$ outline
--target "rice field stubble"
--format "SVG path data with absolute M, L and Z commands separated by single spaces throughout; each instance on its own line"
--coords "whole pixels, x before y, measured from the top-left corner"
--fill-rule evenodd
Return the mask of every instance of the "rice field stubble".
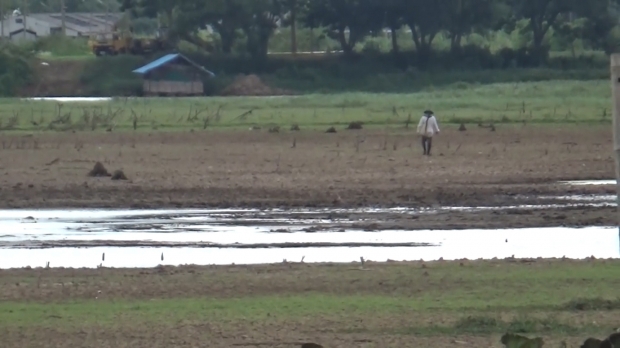
M 608 260 L 505 260 L 489 261 L 419 262 L 376 264 L 368 261 L 361 271 L 358 264 L 308 264 L 292 263 L 260 266 L 160 267 L 153 269 L 17 269 L 0 271 L 0 330 L 4 347 L 80 346 L 85 347 L 115 346 L 120 347 L 224 347 L 239 346 L 294 347 L 294 342 L 315 342 L 328 347 L 449 347 L 456 345 L 479 347 L 499 347 L 499 337 L 507 331 L 544 337 L 549 347 L 557 347 L 564 340 L 573 348 L 589 336 L 604 337 L 616 328 L 620 305 L 617 296 L 619 262 Z

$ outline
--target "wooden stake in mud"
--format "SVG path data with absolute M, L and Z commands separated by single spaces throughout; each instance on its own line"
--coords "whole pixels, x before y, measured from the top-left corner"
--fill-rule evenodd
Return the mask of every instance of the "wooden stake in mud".
M 611 81 L 612 87 L 613 109 L 613 125 L 614 147 L 616 170 L 616 179 L 618 210 L 619 241 L 620 239 L 620 54 L 616 53 L 611 55 Z

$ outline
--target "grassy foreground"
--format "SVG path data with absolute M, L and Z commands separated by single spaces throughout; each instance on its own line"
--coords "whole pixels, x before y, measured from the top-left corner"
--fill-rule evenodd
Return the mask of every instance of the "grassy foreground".
M 401 346 L 414 347 L 418 339 L 438 338 L 436 347 L 451 346 L 440 342 L 443 337 L 468 338 L 498 346 L 499 336 L 508 331 L 531 336 L 543 336 L 551 347 L 565 340 L 570 347 L 590 336 L 603 338 L 616 328 L 620 307 L 617 291 L 620 281 L 620 261 L 604 260 L 571 261 L 567 260 L 498 260 L 453 262 L 368 264 L 363 272 L 355 265 L 326 265 L 290 264 L 255 266 L 155 268 L 146 270 L 116 269 L 79 270 L 51 269 L 16 270 L 0 271 L 0 333 L 9 347 L 24 343 L 31 347 L 50 339 L 61 347 L 69 336 L 83 332 L 118 339 L 125 334 L 145 338 L 137 346 L 148 346 L 162 334 L 172 336 L 190 326 L 201 329 L 184 339 L 191 341 L 199 337 L 212 339 L 214 346 L 263 341 L 284 342 L 312 337 L 323 340 L 319 342 L 327 347 L 339 340 L 364 337 L 372 343 L 368 347 L 397 346 L 381 341 L 387 338 Z M 95 346 L 84 341 L 82 346 Z
M 423 110 L 431 108 L 438 115 L 440 123 L 476 123 L 480 122 L 509 123 L 529 122 L 542 123 L 611 122 L 611 110 L 609 81 L 604 80 L 589 81 L 561 81 L 482 85 L 458 83 L 442 89 L 428 89 L 422 92 L 409 94 L 388 94 L 354 93 L 263 98 L 247 97 L 173 98 L 122 98 L 107 102 L 69 102 L 31 101 L 19 99 L 0 99 L 1 130 L 76 130 L 131 129 L 135 126 L 137 130 L 174 129 L 202 129 L 259 126 L 264 127 L 279 126 L 286 130 L 294 123 L 303 128 L 324 128 L 331 125 L 345 125 L 356 120 L 374 126 L 405 125 L 411 114 L 411 121 L 415 124 Z

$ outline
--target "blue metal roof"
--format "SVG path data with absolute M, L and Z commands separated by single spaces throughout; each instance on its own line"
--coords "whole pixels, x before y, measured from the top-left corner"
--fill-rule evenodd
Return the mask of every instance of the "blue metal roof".
M 133 73 L 141 74 L 145 74 L 166 64 L 180 57 L 188 62 L 197 68 L 207 73 L 212 76 L 215 76 L 215 74 L 201 66 L 200 66 L 181 54 L 168 54 L 152 62 L 133 71 Z

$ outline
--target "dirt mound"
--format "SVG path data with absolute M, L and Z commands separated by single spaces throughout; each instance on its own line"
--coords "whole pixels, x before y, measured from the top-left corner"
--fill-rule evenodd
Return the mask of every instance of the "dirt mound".
M 111 175 L 107 170 L 104 165 L 100 162 L 97 162 L 94 166 L 92 170 L 88 173 L 88 176 L 93 177 L 110 177 Z
M 355 121 L 356 122 L 352 122 L 348 125 L 347 129 L 352 130 L 359 130 L 363 128 L 363 122 Z
M 294 95 L 292 91 L 277 88 L 273 88 L 267 85 L 256 75 L 246 75 L 248 76 L 243 75 L 239 76 L 228 86 L 221 92 L 221 96 L 271 96 Z
M 301 345 L 301 348 L 323 348 L 323 346 L 315 343 L 305 343 Z
M 116 170 L 112 175 L 111 179 L 114 180 L 128 180 L 126 176 L 122 170 Z

